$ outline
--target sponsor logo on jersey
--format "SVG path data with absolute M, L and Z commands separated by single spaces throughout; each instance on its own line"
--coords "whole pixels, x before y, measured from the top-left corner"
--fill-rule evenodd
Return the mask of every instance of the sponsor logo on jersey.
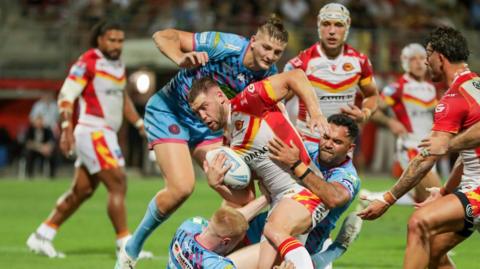
M 251 93 L 254 93 L 255 92 L 255 88 L 254 84 L 249 84 L 247 87 L 247 91 Z
M 213 47 L 216 48 L 220 41 L 220 33 L 218 32 L 216 33 L 215 34 L 215 35 Z
M 245 83 L 245 75 L 242 73 L 241 73 L 237 75 L 237 79 L 242 83 Z
M 438 104 L 435 108 L 435 113 L 439 113 L 443 112 L 446 108 L 446 107 L 444 103 L 442 103 Z
M 238 132 L 239 131 L 243 128 L 244 121 L 242 120 L 237 120 L 236 122 L 235 120 L 234 126 L 235 124 L 235 128 Z
M 468 204 L 465 209 L 465 212 L 468 217 L 474 217 L 472 205 L 470 204 Z
M 207 33 L 202 33 L 200 34 L 199 43 L 204 44 L 207 42 Z
M 251 152 L 244 156 L 244 158 L 245 162 L 250 163 L 250 162 L 258 159 L 262 159 L 265 158 L 266 153 L 268 153 L 268 148 L 267 146 L 263 146 L 261 149 Z
M 336 66 L 337 65 L 333 64 L 332 63 L 331 68 L 334 72 L 336 70 Z
M 344 71 L 348 72 L 352 70 L 353 70 L 354 67 L 353 66 L 351 63 L 344 63 L 342 67 Z
M 303 63 L 298 57 L 294 57 L 296 58 L 293 58 L 290 62 L 293 66 L 297 68 L 301 66 Z
M 170 133 L 175 134 L 179 134 L 180 132 L 180 128 L 177 124 L 173 124 L 169 126 L 168 129 Z
M 475 88 L 480 90 L 480 81 L 478 80 L 474 80 L 473 79 L 472 84 Z
M 324 101 L 331 101 L 336 100 L 340 101 L 345 100 L 349 100 L 353 99 L 354 96 L 352 95 L 325 95 L 327 96 L 322 96 L 318 99 Z
M 70 74 L 77 77 L 83 77 L 86 71 L 86 64 L 83 62 L 79 62 L 74 65 L 73 65 L 71 69 Z

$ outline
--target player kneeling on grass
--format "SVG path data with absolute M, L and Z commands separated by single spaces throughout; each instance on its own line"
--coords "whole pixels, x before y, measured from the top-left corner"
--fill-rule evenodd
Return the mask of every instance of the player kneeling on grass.
M 277 237 L 275 234 L 265 234 L 268 239 L 274 241 L 275 247 L 282 248 L 285 259 L 290 261 L 298 268 L 314 268 L 308 253 L 302 244 L 291 236 L 305 233 L 328 214 L 328 209 L 321 199 L 306 188 L 295 182 L 293 174 L 285 165 L 280 165 L 267 157 L 267 149 L 268 141 L 276 137 L 289 143 L 293 142 L 301 154 L 294 155 L 296 159 L 300 158 L 304 164 L 309 164 L 311 161 L 300 137 L 283 113 L 276 104 L 285 97 L 290 90 L 304 100 L 308 111 L 311 116 L 311 126 L 321 128 L 324 133 L 329 133 L 330 125 L 325 123 L 319 109 L 317 99 L 311 98 L 314 94 L 310 84 L 301 70 L 295 70 L 270 77 L 262 81 L 249 85 L 246 90 L 229 101 L 215 82 L 206 78 L 202 78 L 194 83 L 189 94 L 189 101 L 193 110 L 211 130 L 218 130 L 225 128 L 231 140 L 231 147 L 239 153 L 255 173 L 261 178 L 263 183 L 272 196 L 272 204 L 277 206 L 271 214 L 270 219 L 276 218 L 275 223 L 282 223 L 289 227 L 287 232 Z M 276 251 L 274 247 L 272 252 L 262 252 L 259 267 L 264 268 L 271 268 L 275 262 Z M 209 183 L 227 200 L 229 190 L 219 181 L 218 185 Z M 347 191 L 348 187 L 357 190 L 359 181 L 355 180 L 341 190 Z M 282 207 L 291 208 L 285 212 L 296 212 L 292 215 L 286 216 L 282 212 Z M 347 193 L 346 198 L 342 205 L 355 196 Z M 241 268 L 250 268 L 258 265 L 249 265 Z M 249 258 L 247 262 L 253 262 L 255 258 Z M 354 146 L 347 146 L 347 152 Z M 353 179 L 345 177 L 345 181 Z M 328 201 L 333 201 L 338 198 L 333 198 Z M 283 246 L 291 246 L 284 249 Z

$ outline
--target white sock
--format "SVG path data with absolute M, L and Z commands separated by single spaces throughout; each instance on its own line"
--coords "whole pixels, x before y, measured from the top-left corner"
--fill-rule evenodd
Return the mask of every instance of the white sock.
M 279 247 L 279 251 L 286 261 L 290 261 L 294 264 L 295 268 L 308 269 L 314 269 L 312 261 L 308 252 L 304 246 L 296 238 L 290 237 L 281 243 Z
M 116 245 L 119 250 L 120 248 L 131 236 L 131 234 L 129 234 L 127 235 L 117 239 L 116 241 Z
M 58 231 L 54 228 L 44 223 L 42 223 L 37 229 L 36 231 L 39 235 L 48 240 L 51 241 L 53 240 L 57 232 Z

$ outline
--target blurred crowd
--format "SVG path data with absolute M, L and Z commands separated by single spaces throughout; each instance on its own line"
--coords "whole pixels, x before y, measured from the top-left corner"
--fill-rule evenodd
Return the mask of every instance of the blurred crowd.
M 255 26 L 262 21 L 265 16 L 271 13 L 277 13 L 293 28 L 315 27 L 317 14 L 320 7 L 331 1 L 325 0 L 248 0 L 242 1 L 224 0 L 77 0 L 22 0 L 22 15 L 35 17 L 39 20 L 57 22 L 71 18 L 72 15 L 78 17 L 87 28 L 105 16 L 116 16 L 129 25 L 131 30 L 153 33 L 157 29 L 171 27 L 196 31 L 208 29 L 217 29 Z M 415 0 L 340 0 L 338 2 L 348 7 L 351 13 L 353 28 L 370 29 L 379 27 L 395 29 L 403 29 L 414 30 L 441 24 L 455 25 L 473 29 L 480 29 L 480 0 L 431 0 L 425 1 Z

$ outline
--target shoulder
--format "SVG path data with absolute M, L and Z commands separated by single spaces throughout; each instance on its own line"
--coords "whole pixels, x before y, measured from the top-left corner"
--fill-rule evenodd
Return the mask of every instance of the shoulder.
M 92 49 L 94 48 L 88 50 L 79 57 L 79 60 L 86 62 L 96 61 L 97 60 L 101 58 L 101 57 L 96 50 L 96 49 Z

